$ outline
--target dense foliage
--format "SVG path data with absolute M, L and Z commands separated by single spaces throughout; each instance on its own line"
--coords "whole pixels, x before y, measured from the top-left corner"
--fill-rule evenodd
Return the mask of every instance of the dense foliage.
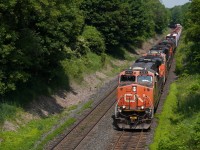
M 161 33 L 163 29 L 167 26 L 167 12 L 161 4 L 159 0 L 143 0 L 145 1 L 137 0 L 131 0 L 133 1 L 127 0 L 123 1 L 115 0 L 106 0 L 102 2 L 101 0 L 85 0 L 80 8 L 85 11 L 86 20 L 85 20 L 88 25 L 95 26 L 104 36 L 107 48 L 133 42 L 138 42 L 139 39 L 144 39 L 153 35 L 155 31 Z
M 136 44 L 157 33 L 162 33 L 163 29 L 167 26 L 168 19 L 166 10 L 159 0 L 122 0 L 107 0 L 103 1 L 99 0 L 78 0 L 74 1 L 68 0 L 31 0 L 4 0 L 0 2 L 0 56 L 0 95 L 2 96 L 9 95 L 11 91 L 17 91 L 22 88 L 30 87 L 41 84 L 41 82 L 45 85 L 51 85 L 52 82 L 60 81 L 60 72 L 66 73 L 68 71 L 63 71 L 63 62 L 69 62 L 86 55 L 88 52 L 92 52 L 102 56 L 102 60 L 105 60 L 104 52 L 109 52 L 109 54 L 117 53 L 115 48 L 129 44 Z M 65 74 L 66 78 L 69 74 Z
M 192 2 L 183 6 L 189 5 L 187 11 L 182 14 L 185 19 L 184 30 L 182 37 L 181 43 L 178 48 L 176 52 L 176 72 L 179 76 L 179 78 L 176 82 L 171 85 L 170 92 L 166 100 L 163 111 L 159 117 L 159 123 L 154 140 L 154 142 L 151 146 L 151 149 L 166 150 L 170 149 L 179 150 L 196 150 L 200 149 L 200 111 L 199 107 L 200 103 L 199 99 L 200 93 L 200 77 L 199 73 L 200 60 L 199 49 L 200 45 L 199 40 L 200 21 L 199 17 L 200 13 L 200 0 L 192 0 Z
M 189 23 L 187 38 L 188 40 L 194 42 L 194 43 L 199 45 L 200 43 L 200 17 L 199 19 L 200 11 L 200 0 L 193 0 L 190 7 L 190 11 L 188 15 L 189 19 L 188 20 L 188 25 Z
M 170 26 L 173 27 L 174 27 L 175 24 L 180 24 L 184 26 L 186 28 L 188 26 L 187 21 L 188 18 L 187 15 L 190 4 L 191 3 L 187 3 L 181 6 L 176 6 L 170 9 L 171 18 L 170 21 Z
M 33 78 L 40 78 L 47 82 L 54 76 L 56 70 L 59 65 L 59 61 L 66 57 L 65 46 L 72 45 L 76 42 L 76 37 L 80 34 L 84 20 L 79 10 L 74 8 L 73 4 L 67 5 L 70 2 L 60 1 L 53 1 L 47 0 L 43 1 L 15 0 L 10 0 L 8 1 L 1 2 L 0 7 L 1 24 L 0 31 L 0 64 L 1 68 L 0 73 L 0 93 L 3 94 L 11 90 L 15 90 L 17 85 L 30 80 L 33 80 Z
M 185 60 L 186 61 L 185 66 L 185 72 L 188 74 L 200 73 L 199 67 L 200 65 L 200 55 L 199 51 L 200 43 L 200 17 L 199 19 L 200 11 L 200 0 L 193 0 L 189 8 L 189 11 L 186 16 L 188 18 L 186 21 L 187 26 L 186 27 L 187 31 L 186 36 L 186 43 L 190 46 L 187 50 L 188 53 L 187 54 Z

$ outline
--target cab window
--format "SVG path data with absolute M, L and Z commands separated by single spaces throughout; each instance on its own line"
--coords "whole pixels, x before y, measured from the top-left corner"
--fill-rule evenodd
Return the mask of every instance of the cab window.
M 125 75 L 121 75 L 120 80 L 120 82 L 135 82 L 135 76 L 132 76 L 128 75 L 130 76 Z
M 140 83 L 147 83 L 145 82 L 149 83 L 152 83 L 152 76 L 138 76 L 137 78 L 137 82 Z

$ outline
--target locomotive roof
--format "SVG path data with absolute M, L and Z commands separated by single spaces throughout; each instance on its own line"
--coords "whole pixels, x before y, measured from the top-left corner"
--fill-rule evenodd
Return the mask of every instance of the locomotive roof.
M 162 50 L 163 49 L 159 50 L 155 49 L 151 49 L 149 52 L 149 54 L 158 54 L 162 53 L 167 54 L 168 53 L 166 49 Z
M 174 46 L 175 44 L 175 39 L 171 38 L 169 38 L 165 40 L 173 42 Z
M 137 62 L 139 63 L 135 63 L 132 65 L 132 69 L 135 70 L 145 70 L 149 71 L 153 73 L 156 73 L 157 67 L 155 64 L 156 63 L 151 62 L 147 63 L 143 62 Z
M 170 48 L 172 46 L 168 43 L 160 43 L 157 45 L 161 47 L 158 48 L 166 47 L 164 48 Z
M 136 63 L 141 62 L 147 63 L 152 62 L 156 64 L 158 66 L 160 66 L 162 64 L 163 60 L 163 58 L 159 56 L 149 55 L 145 56 L 143 56 L 138 59 L 135 61 Z
M 168 40 L 164 40 L 161 42 L 165 43 L 169 43 L 169 41 Z
M 167 49 L 167 46 L 163 44 L 159 44 L 161 45 L 158 44 L 156 45 L 155 45 L 151 48 L 154 49 L 165 49 L 163 48 Z
M 158 45 L 162 45 L 171 46 L 172 42 L 171 42 L 167 40 L 165 40 L 161 41 Z
M 164 40 L 160 43 L 167 44 L 171 44 L 169 45 L 174 44 L 174 38 L 173 40 L 169 40 L 168 38 L 168 40 L 166 39 Z
M 150 50 L 151 52 L 152 50 L 166 53 L 167 50 L 168 52 L 169 48 L 164 45 L 155 45 L 157 46 L 153 46 Z

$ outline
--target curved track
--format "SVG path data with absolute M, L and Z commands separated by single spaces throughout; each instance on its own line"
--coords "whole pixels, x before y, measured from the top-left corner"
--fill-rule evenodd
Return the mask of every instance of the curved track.
M 51 148 L 49 149 L 60 149 L 58 150 L 66 149 L 64 150 L 73 149 L 81 149 L 82 146 L 87 144 L 84 142 L 88 142 L 91 141 L 94 137 L 88 134 L 90 134 L 92 129 L 99 124 L 100 120 L 111 110 L 114 105 L 116 101 L 116 88 L 114 88 L 110 93 L 106 95 L 104 99 L 97 104 L 93 109 L 74 126 L 72 130 L 71 130 L 67 133 L 65 133 L 65 136 Z M 147 146 L 151 143 L 155 126 L 155 118 L 150 132 L 139 130 L 134 131 L 132 130 L 116 131 L 109 143 L 106 144 L 105 149 L 121 150 L 125 149 L 140 150 L 148 149 Z M 170 83 L 174 81 L 175 77 L 173 73 L 175 66 L 175 61 L 173 61 L 172 66 L 170 69 L 169 75 L 167 80 L 165 84 L 163 93 L 160 99 L 160 101 L 157 112 L 158 113 L 161 111 L 163 103 L 168 93 Z M 98 145 L 94 145 L 93 148 L 99 147 Z M 98 130 L 104 130 L 99 128 Z
M 116 88 L 113 89 L 115 90 L 113 90 L 100 102 L 83 118 L 82 119 L 79 123 L 72 128 L 61 140 L 54 145 L 51 149 L 59 150 L 63 149 L 67 150 L 71 150 L 74 149 L 79 146 L 79 145 L 93 128 L 96 126 L 101 119 L 107 112 L 115 103 L 116 102 L 115 98 L 116 94 Z

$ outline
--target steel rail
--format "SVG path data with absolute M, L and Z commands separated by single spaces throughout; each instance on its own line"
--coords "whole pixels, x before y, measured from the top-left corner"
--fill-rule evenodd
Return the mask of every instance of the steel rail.
M 80 124 L 89 116 L 90 116 L 91 113 L 95 111 L 96 108 L 104 102 L 107 97 L 108 97 L 116 90 L 117 86 L 118 85 L 114 86 L 114 88 L 104 97 L 95 105 L 96 106 L 92 108 L 87 114 L 88 115 L 85 115 L 75 126 L 74 125 L 72 129 L 70 129 L 66 135 L 61 138 L 62 139 L 58 141 L 60 142 L 56 142 L 56 144 L 54 144 L 51 148 L 51 150 L 55 149 L 63 140 L 65 140 L 66 137 L 76 129 L 79 125 Z M 105 115 L 105 114 L 101 116 L 100 119 Z M 106 111 L 107 112 L 112 106 Z M 81 138 L 81 141 L 85 138 L 85 136 L 82 140 Z M 88 136 L 88 134 L 91 130 L 87 133 Z M 115 102 L 114 100 L 113 105 Z M 96 122 L 95 126 L 97 124 Z M 98 121 L 99 123 L 99 120 Z

